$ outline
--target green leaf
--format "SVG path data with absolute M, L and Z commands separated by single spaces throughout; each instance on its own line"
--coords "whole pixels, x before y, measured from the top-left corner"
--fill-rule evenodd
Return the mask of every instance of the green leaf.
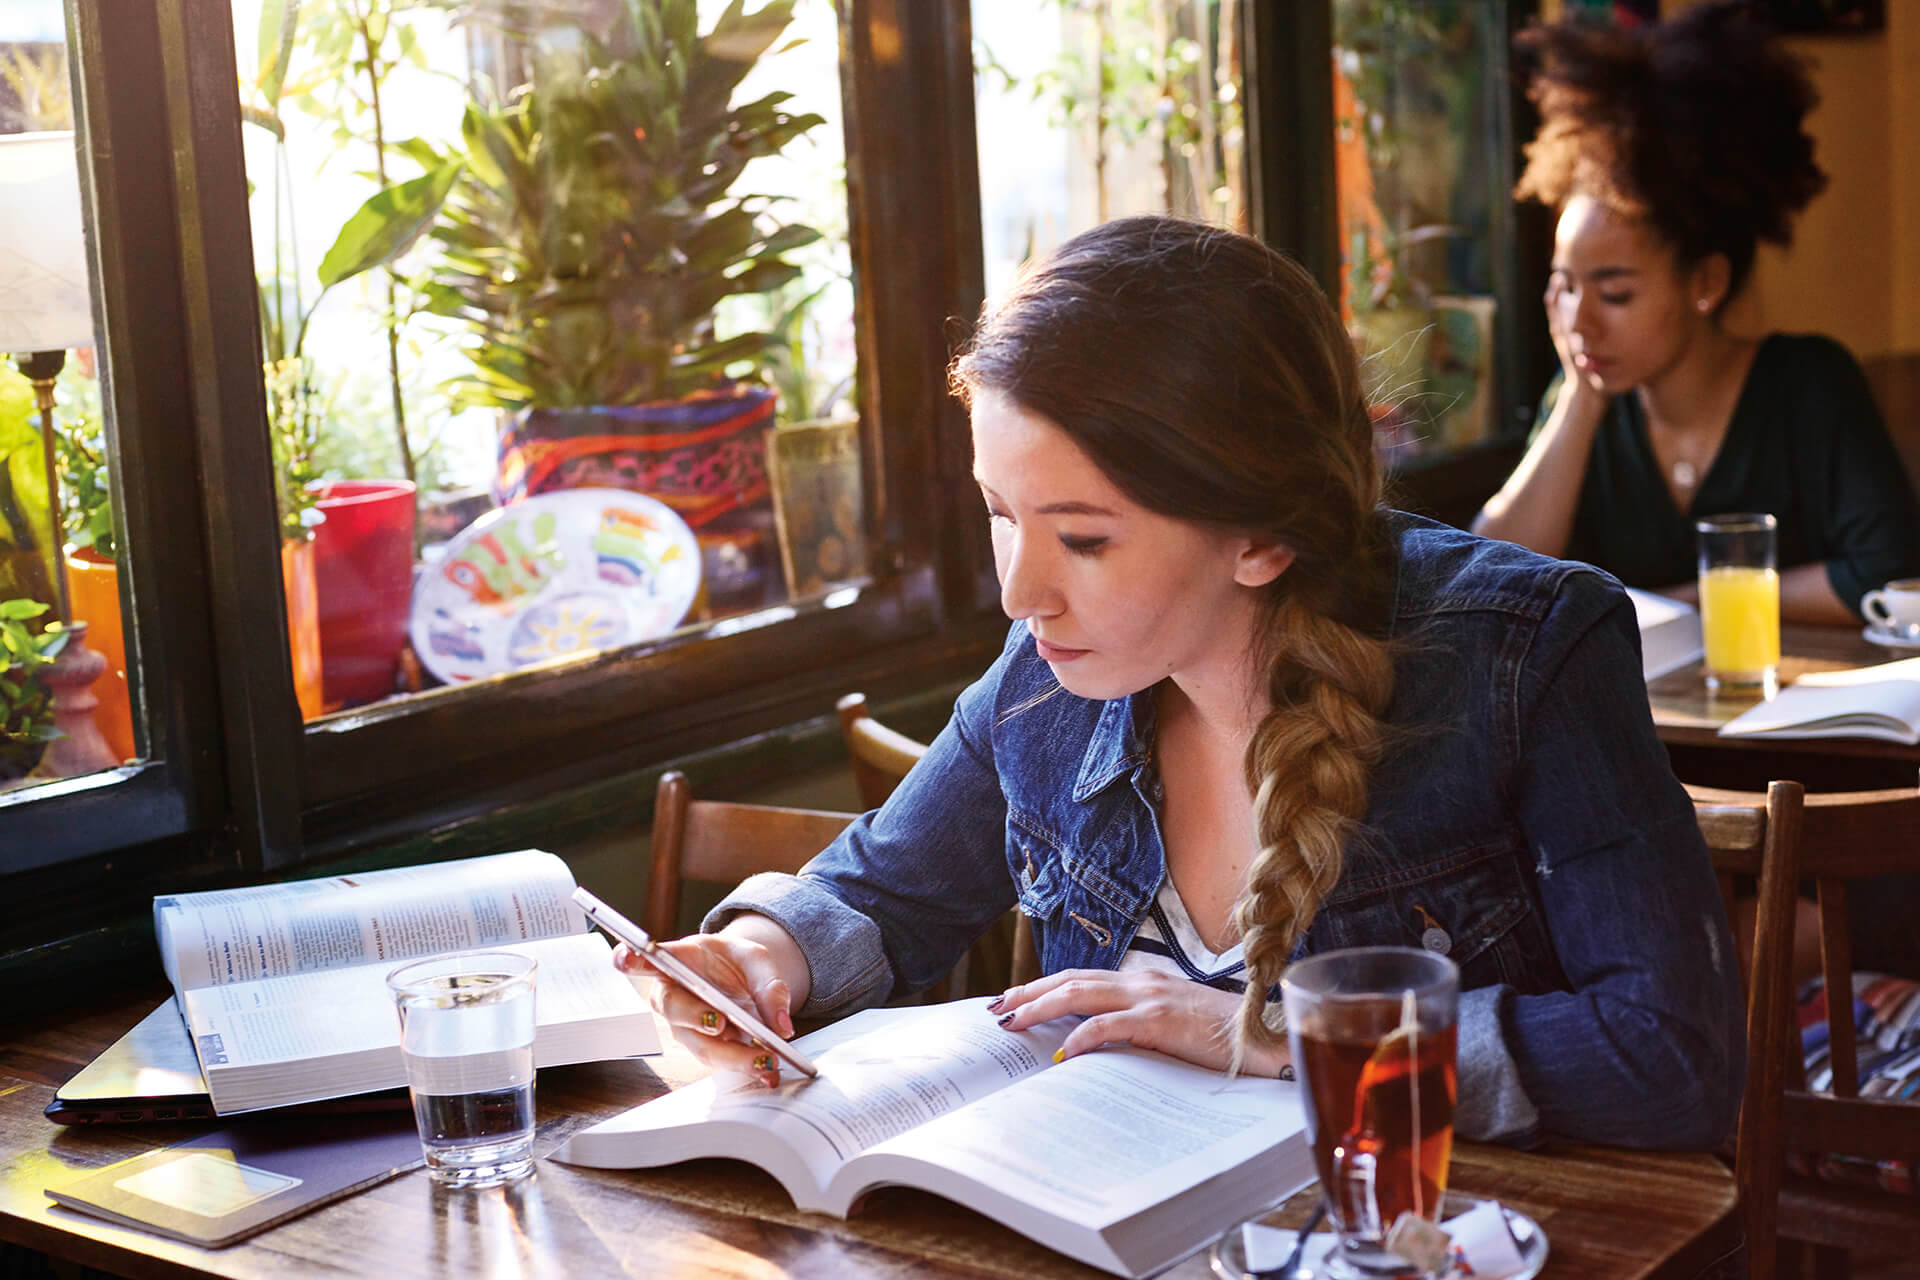
M 0 602 L 0 619 L 21 620 L 37 617 L 47 612 L 50 608 L 49 604 L 27 599 L 12 599 Z
M 259 87 L 264 101 L 270 106 L 278 100 L 285 79 L 292 34 L 287 22 L 287 0 L 262 0 L 258 32 Z
M 319 266 L 321 286 L 329 287 L 373 267 L 392 261 L 414 243 L 432 224 L 464 164 L 452 160 L 419 177 L 386 188 L 369 198 L 344 226 Z

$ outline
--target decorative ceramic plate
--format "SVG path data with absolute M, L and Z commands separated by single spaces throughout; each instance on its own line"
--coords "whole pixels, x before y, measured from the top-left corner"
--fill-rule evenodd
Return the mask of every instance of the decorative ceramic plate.
M 1329 1280 L 1330 1272 L 1323 1267 L 1302 1264 L 1289 1274 L 1279 1267 L 1264 1272 L 1248 1269 L 1243 1223 L 1228 1230 L 1208 1250 L 1211 1271 L 1222 1280 Z M 1545 1232 L 1528 1215 L 1503 1204 L 1499 1209 L 1520 1260 L 1519 1270 L 1504 1273 L 1507 1280 L 1533 1280 L 1545 1265 L 1549 1247 Z M 1482 1198 L 1454 1190 L 1446 1191 L 1441 1216 L 1441 1225 L 1486 1202 Z M 1322 1235 L 1311 1236 L 1305 1254 L 1310 1259 L 1325 1252 Z M 1472 1273 L 1455 1267 L 1444 1274 L 1439 1280 L 1461 1280 Z M 1331 1234 L 1324 1234 L 1324 1240 L 1331 1241 Z
M 484 514 L 447 543 L 443 558 L 423 570 L 411 604 L 410 636 L 417 655 L 433 674 L 452 684 L 548 662 L 575 658 L 657 637 L 675 628 L 690 608 L 699 587 L 701 555 L 694 534 L 673 510 L 653 497 L 618 489 L 588 488 L 548 492 Z

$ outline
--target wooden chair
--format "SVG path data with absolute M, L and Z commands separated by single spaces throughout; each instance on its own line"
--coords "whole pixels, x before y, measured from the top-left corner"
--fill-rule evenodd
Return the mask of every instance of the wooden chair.
M 907 772 L 926 753 L 927 746 L 880 723 L 869 713 L 864 693 L 851 692 L 838 699 L 836 710 L 853 767 L 861 802 L 870 809 L 882 805 Z M 1030 926 L 1025 916 L 1015 911 L 994 926 L 971 950 L 953 974 L 950 995 L 990 994 L 1033 980 L 1041 974 Z
M 656 939 L 679 937 L 678 922 L 684 879 L 734 883 L 758 871 L 794 872 L 835 838 L 857 814 L 692 799 L 687 775 L 677 770 L 664 773 L 658 782 L 652 839 L 652 856 L 642 924 Z
M 1920 791 L 1909 789 L 1803 796 L 1795 813 L 1787 795 L 1797 784 L 1774 783 L 1767 797 L 1690 787 L 1704 831 L 1737 822 L 1726 810 L 1762 810 L 1760 892 L 1749 999 L 1750 1077 L 1745 1101 L 1755 1109 L 1753 1126 L 1743 1106 L 1738 1164 L 1749 1201 L 1749 1222 L 1765 1221 L 1769 1184 L 1779 1189 L 1773 1218 L 1781 1245 L 1781 1275 L 1807 1244 L 1818 1280 L 1848 1276 L 1850 1250 L 1897 1248 L 1908 1258 L 1920 1253 L 1920 1198 L 1823 1180 L 1784 1169 L 1786 1155 L 1839 1155 L 1871 1160 L 1920 1160 L 1920 1103 L 1858 1097 L 1858 1050 L 1852 1016 L 1852 965 L 1846 906 L 1848 881 L 1920 870 Z M 1823 978 L 1828 992 L 1839 992 L 1838 1017 L 1828 1018 L 1833 1081 L 1830 1093 L 1808 1092 L 1789 970 L 1798 883 L 1803 876 L 1815 885 Z M 1752 872 L 1752 861 L 1738 865 L 1735 851 L 1715 849 L 1716 866 Z M 1778 1140 L 1766 1133 L 1776 1077 L 1780 1096 Z M 1754 1276 L 1760 1280 L 1759 1254 L 1767 1239 L 1756 1231 Z M 1709 844 L 1733 843 L 1732 839 L 1709 836 Z M 1789 851 L 1798 842 L 1797 864 Z
M 1735 1173 L 1742 1195 L 1749 1249 L 1749 1280 L 1773 1280 L 1776 1273 L 1776 1220 L 1779 1184 L 1784 1168 L 1784 1093 L 1789 1053 L 1798 1054 L 1799 1036 L 1792 1019 L 1791 958 L 1803 791 L 1799 783 L 1775 781 L 1765 796 L 1689 787 L 1701 833 L 1710 851 L 1728 912 L 1732 917 L 1734 876 L 1748 876 L 1757 881 L 1759 906 L 1751 955 L 1739 957 L 1746 983 L 1748 1072 L 1736 1136 Z

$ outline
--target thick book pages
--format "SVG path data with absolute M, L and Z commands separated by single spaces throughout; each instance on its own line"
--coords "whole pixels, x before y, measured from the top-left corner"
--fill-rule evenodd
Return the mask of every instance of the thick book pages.
M 422 1164 L 424 1156 L 410 1115 L 285 1119 L 215 1131 L 117 1163 L 45 1192 L 58 1205 L 204 1247 L 222 1247 Z
M 1721 727 L 1720 736 L 1781 739 L 1840 737 L 1868 737 L 1912 745 L 1920 742 L 1920 659 L 1907 659 L 1864 668 L 1809 673 Z
M 223 1115 L 407 1085 L 395 1004 L 384 982 L 388 966 L 374 965 L 188 990 L 183 997 L 185 1014 L 216 1113 Z M 537 960 L 535 1060 L 537 1068 L 658 1052 L 653 1014 L 634 986 L 613 967 L 610 945 L 599 934 L 580 934 L 499 948 Z
M 1641 639 L 1644 679 L 1651 680 L 1686 666 L 1704 655 L 1702 623 L 1698 611 L 1686 603 L 1640 589 L 1626 588 L 1635 609 Z
M 752 1162 L 778 1179 L 799 1208 L 846 1217 L 863 1193 L 889 1183 L 919 1188 L 968 1206 L 1057 1251 L 1121 1276 L 1150 1275 L 1196 1250 L 1233 1224 L 1298 1190 L 1314 1177 L 1297 1085 L 1270 1079 L 1235 1078 L 1141 1050 L 1114 1046 L 1055 1065 L 1050 1058 L 1074 1024 L 1066 1019 L 1015 1035 L 998 1028 L 981 999 L 927 1007 L 866 1011 L 798 1041 L 821 1069 L 817 1081 L 792 1080 L 772 1092 L 740 1077 L 712 1076 L 572 1136 L 557 1158 L 595 1167 L 645 1167 L 716 1155 Z
M 550 853 L 530 850 L 431 865 L 157 898 L 154 905 L 156 931 L 166 968 L 216 1114 L 335 1098 L 406 1085 L 395 1007 L 384 977 L 407 959 L 473 949 L 519 950 L 537 959 L 535 1058 L 541 1066 L 658 1052 L 654 1018 L 634 986 L 612 966 L 610 948 L 570 900 L 575 880 L 564 862 Z

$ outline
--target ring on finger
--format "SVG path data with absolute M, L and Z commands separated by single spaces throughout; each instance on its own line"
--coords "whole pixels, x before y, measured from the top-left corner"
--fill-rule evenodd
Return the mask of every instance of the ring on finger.
M 710 1032 L 718 1030 L 721 1024 L 721 1016 L 717 1011 L 710 1009 L 702 1010 L 699 1018 L 700 1026 Z
M 758 1071 L 765 1072 L 771 1072 L 775 1070 L 775 1060 L 773 1054 L 760 1054 L 753 1059 L 753 1068 Z

